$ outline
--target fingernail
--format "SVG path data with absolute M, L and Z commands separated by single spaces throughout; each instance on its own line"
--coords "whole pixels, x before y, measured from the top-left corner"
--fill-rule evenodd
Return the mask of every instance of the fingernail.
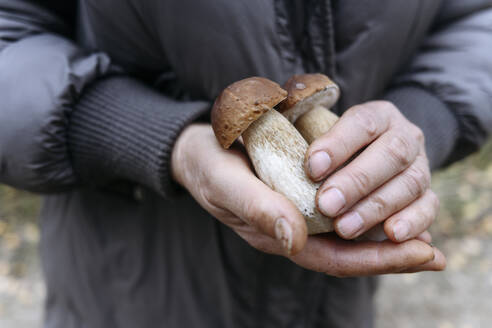
M 363 220 L 360 215 L 356 212 L 350 212 L 343 216 L 337 223 L 337 229 L 345 238 L 355 237 L 354 235 L 356 234 L 363 228 L 364 224 Z
M 276 239 L 280 241 L 281 242 L 283 247 L 286 251 L 288 255 L 290 255 L 292 247 L 292 229 L 290 225 L 285 219 L 281 218 L 280 218 L 276 220 L 275 227 L 275 231 Z
M 404 241 L 408 239 L 409 231 L 409 227 L 407 222 L 399 220 L 394 226 L 393 229 L 394 236 L 397 241 Z
M 322 151 L 318 151 L 313 154 L 309 157 L 309 163 L 308 161 L 310 175 L 313 179 L 317 179 L 322 177 L 328 170 L 331 164 L 331 159 L 327 152 Z
M 318 200 L 318 205 L 320 210 L 324 215 L 329 216 L 334 216 L 346 205 L 346 201 L 344 196 L 339 189 L 335 188 L 331 188 L 326 191 L 322 193 Z

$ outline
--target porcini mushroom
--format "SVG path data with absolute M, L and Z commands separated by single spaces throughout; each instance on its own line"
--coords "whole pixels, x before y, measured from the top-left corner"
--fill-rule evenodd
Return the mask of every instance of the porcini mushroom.
M 322 74 L 303 74 L 293 76 L 284 84 L 284 88 L 288 91 L 288 96 L 278 107 L 279 111 L 291 122 L 306 140 L 309 144 L 316 139 L 328 131 L 334 123 L 338 120 L 338 116 L 328 110 L 337 102 L 340 95 L 340 91 L 338 86 L 326 76 Z
M 306 220 L 309 234 L 333 231 L 332 220 L 322 215 L 317 209 L 315 203 L 315 196 L 319 184 L 313 182 L 306 176 L 303 165 L 308 144 L 291 123 L 273 108 L 287 97 L 287 92 L 276 83 L 262 77 L 252 77 L 234 83 L 224 89 L 216 100 L 212 110 L 212 125 L 216 138 L 225 150 L 241 135 L 246 149 L 259 178 L 272 189 L 284 195 L 295 204 Z
M 340 95 L 340 91 L 338 86 L 326 76 L 322 74 L 304 74 L 302 75 L 294 75 L 284 84 L 284 88 L 288 91 L 288 96 L 279 106 L 279 111 L 293 123 L 297 129 L 309 144 L 327 132 L 338 120 L 338 116 L 329 110 L 337 101 Z M 360 239 L 366 239 L 376 241 L 387 239 L 382 224 L 378 224 L 363 235 Z

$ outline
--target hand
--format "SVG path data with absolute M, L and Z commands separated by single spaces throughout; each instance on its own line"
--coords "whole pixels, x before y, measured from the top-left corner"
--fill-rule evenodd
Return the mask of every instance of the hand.
M 326 215 L 335 218 L 335 231 L 346 240 L 356 238 L 377 224 L 384 221 L 384 229 L 387 236 L 395 242 L 401 242 L 420 236 L 425 239 L 428 234 L 422 235 L 431 224 L 438 213 L 439 203 L 437 196 L 430 189 L 430 172 L 424 145 L 424 137 L 422 131 L 403 116 L 392 103 L 384 101 L 375 101 L 352 107 L 344 114 L 329 132 L 312 143 L 307 153 L 306 171 L 314 181 L 320 181 L 328 177 L 317 192 L 317 204 L 320 211 Z M 330 176 L 329 175 L 352 158 L 353 160 Z
M 201 206 L 220 221 L 228 226 L 255 248 L 268 253 L 287 256 L 296 263 L 308 269 L 338 276 L 351 276 L 399 272 L 403 271 L 440 270 L 443 266 L 443 255 L 423 241 L 414 240 L 399 244 L 388 242 L 379 243 L 371 242 L 347 242 L 331 234 L 308 238 L 304 218 L 294 205 L 287 199 L 269 188 L 254 175 L 247 157 L 239 143 L 228 150 L 224 150 L 218 145 L 210 125 L 193 125 L 184 130 L 177 141 L 172 154 L 172 171 L 175 180 L 186 188 Z

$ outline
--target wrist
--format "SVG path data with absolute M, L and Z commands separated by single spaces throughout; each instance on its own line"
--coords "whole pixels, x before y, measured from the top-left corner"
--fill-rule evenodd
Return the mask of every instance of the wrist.
M 197 137 L 201 140 L 199 134 L 210 126 L 206 124 L 189 124 L 181 133 L 175 143 L 171 156 L 171 172 L 173 180 L 182 186 L 186 188 L 187 174 L 190 170 L 189 167 L 192 166 L 192 160 L 190 157 L 190 151 L 196 150 L 195 141 Z

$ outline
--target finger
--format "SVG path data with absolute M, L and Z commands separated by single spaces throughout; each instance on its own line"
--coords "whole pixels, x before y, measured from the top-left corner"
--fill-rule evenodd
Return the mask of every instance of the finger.
M 427 230 L 437 216 L 439 209 L 439 200 L 436 194 L 432 190 L 428 189 L 422 196 L 409 206 L 395 214 L 386 220 L 384 226 L 385 232 L 390 239 L 396 242 L 402 242 L 414 238 Z
M 335 229 L 339 236 L 346 239 L 351 239 L 356 238 L 370 229 L 377 224 L 384 221 L 390 216 L 408 205 L 423 194 L 430 184 L 430 173 L 425 156 L 420 155 L 410 167 L 383 185 L 373 192 L 367 197 L 361 200 L 346 213 L 336 219 L 334 225 Z
M 446 267 L 446 259 L 444 255 L 439 249 L 435 248 L 434 249 L 434 256 L 433 260 L 430 261 L 422 265 L 421 265 L 411 268 L 404 270 L 399 273 L 412 273 L 424 271 L 443 271 Z
M 373 227 L 364 233 L 364 234 L 354 240 L 367 241 L 383 241 L 387 239 L 388 239 L 385 233 L 384 228 L 382 224 L 378 224 Z
M 393 177 L 401 172 L 414 162 L 420 150 L 420 143 L 409 134 L 394 130 L 390 130 L 374 142 L 352 161 L 346 166 L 328 178 L 323 184 L 318 192 L 317 197 L 319 210 L 324 214 L 332 217 L 344 212 L 348 208 Z
M 361 149 L 373 141 L 390 128 L 391 121 L 398 111 L 389 102 L 369 102 L 364 104 L 355 106 L 346 111 L 327 133 L 313 142 L 310 146 L 306 154 L 305 170 L 308 176 L 315 181 L 320 181 L 349 159 Z
M 424 231 L 423 233 L 416 237 L 416 239 L 420 240 L 429 244 L 433 243 L 432 242 L 432 236 L 428 231 Z
M 260 231 L 273 238 L 275 238 L 282 244 L 285 249 L 287 254 L 294 254 L 300 251 L 303 247 L 306 241 L 307 235 L 307 228 L 303 217 L 294 204 L 282 195 L 273 191 L 256 177 L 246 165 L 240 169 L 235 165 L 234 170 L 223 167 L 215 172 L 212 179 L 213 183 L 209 188 L 214 195 L 214 199 L 219 199 L 221 204 L 217 207 L 227 208 L 228 210 L 248 224 L 255 227 Z
M 316 271 L 321 272 L 340 277 L 373 275 L 400 272 L 423 264 L 428 262 L 434 258 L 434 252 L 432 247 L 425 243 L 417 240 L 411 240 L 400 244 L 396 244 L 388 240 L 381 242 L 355 242 L 343 240 L 331 234 L 320 237 L 310 237 L 304 248 L 298 255 L 291 257 L 294 262 L 306 268 Z
M 248 230 L 275 238 L 285 247 L 285 254 L 298 252 L 303 246 L 307 237 L 307 229 L 304 219 L 301 214 L 291 202 L 281 195 L 273 191 L 260 181 L 253 173 L 250 162 L 241 146 L 237 143 L 228 150 L 224 150 L 218 143 L 210 126 L 205 125 L 187 129 L 186 138 L 180 137 L 181 142 L 187 142 L 195 147 L 178 147 L 181 152 L 174 155 L 173 167 L 187 167 L 177 171 L 180 182 L 207 211 L 236 231 Z M 193 156 L 182 157 L 186 150 L 194 152 Z M 201 147 L 204 143 L 208 147 Z M 186 161 L 179 160 L 186 157 Z

